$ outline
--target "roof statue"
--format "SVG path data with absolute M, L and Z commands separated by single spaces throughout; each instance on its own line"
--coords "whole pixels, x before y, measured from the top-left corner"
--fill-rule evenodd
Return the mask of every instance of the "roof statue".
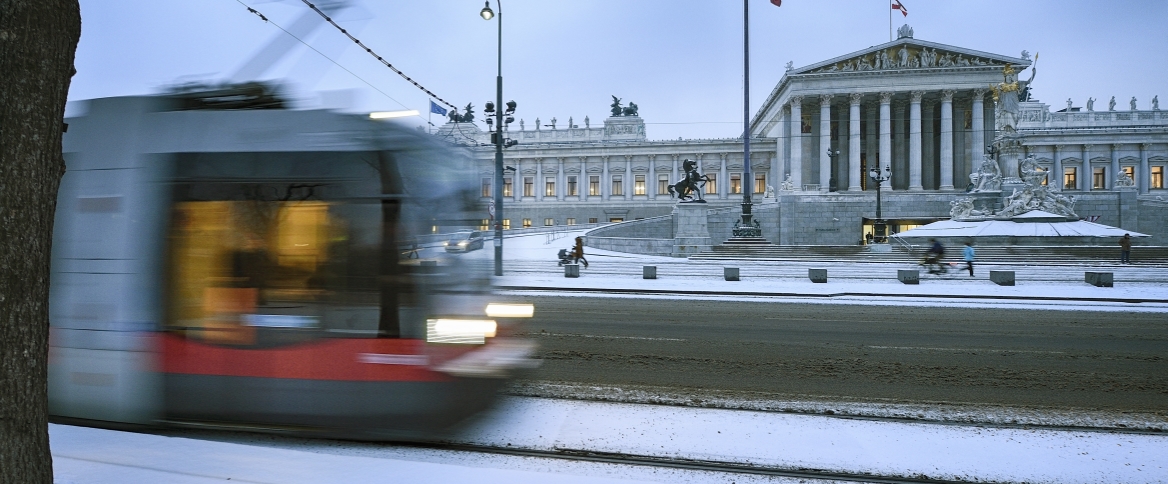
M 621 99 L 615 96 L 612 96 L 614 102 L 610 105 L 612 116 L 620 116 L 622 112 Z
M 622 114 L 625 116 L 638 116 L 638 107 L 634 102 L 629 102 L 628 106 L 624 108 Z
M 903 38 L 913 38 L 913 29 L 907 24 L 905 24 L 897 30 L 898 39 Z

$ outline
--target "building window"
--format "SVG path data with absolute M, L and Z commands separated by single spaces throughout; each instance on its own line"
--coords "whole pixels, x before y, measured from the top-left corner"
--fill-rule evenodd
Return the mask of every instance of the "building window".
M 1064 189 L 1068 189 L 1073 190 L 1077 189 L 1077 168 L 1073 167 L 1065 167 L 1064 170 L 1064 180 L 1063 185 Z
M 551 197 L 556 196 L 555 177 L 545 177 L 545 196 Z
M 617 223 L 622 222 L 625 220 L 623 218 L 619 217 L 612 217 L 608 219 L 610 223 Z
M 741 174 L 737 173 L 730 173 L 730 194 L 742 194 L 742 178 Z
M 481 223 L 479 225 L 479 230 L 482 231 L 486 231 L 490 229 L 490 220 L 488 219 L 481 219 Z
M 509 230 L 511 227 L 510 219 L 503 219 L 502 222 L 502 228 L 505 230 Z
M 534 197 L 534 177 L 523 177 L 523 197 Z
M 483 178 L 481 188 L 481 197 L 492 197 L 491 188 L 491 178 Z
M 566 225 L 576 225 L 577 223 L 575 218 L 567 218 L 566 221 Z
M 646 195 L 646 180 L 645 175 L 634 175 L 634 195 Z
M 612 186 L 611 195 L 623 195 L 622 179 L 622 175 L 613 175 L 611 178 L 612 182 Z
M 669 184 L 669 175 L 658 175 L 658 189 L 657 194 L 663 194 L 668 193 Z
M 1135 171 L 1134 166 L 1121 166 L 1121 172 L 1125 173 L 1132 181 L 1136 181 Z
M 1093 169 L 1093 189 L 1106 189 L 1106 173 L 1104 167 L 1097 167 Z
M 578 196 L 578 191 L 577 187 L 578 185 L 577 180 L 577 176 L 567 176 L 567 196 Z
M 756 173 L 754 177 L 755 181 L 754 186 L 754 193 L 765 193 L 766 189 L 766 177 L 765 173 Z
M 504 197 L 513 197 L 512 182 L 512 178 L 509 177 L 505 178 L 504 177 L 503 194 Z
M 716 173 L 710 173 L 706 175 L 709 181 L 706 182 L 705 187 L 705 194 L 716 194 L 717 190 Z
M 598 218 L 589 218 L 589 224 L 594 224 L 598 223 Z
M 433 234 L 437 234 L 439 229 L 440 228 L 436 225 L 433 225 L 431 229 L 431 233 Z
M 545 226 L 554 226 L 554 218 L 545 218 L 544 225 Z
M 1051 168 L 1043 167 L 1038 168 L 1041 169 L 1044 173 L 1045 171 L 1046 176 L 1044 176 L 1041 182 L 1042 187 L 1043 186 L 1047 186 L 1050 175 L 1049 173 Z
M 593 175 L 589 177 L 589 196 L 600 196 L 600 176 Z
M 1149 188 L 1156 189 L 1164 189 L 1164 166 L 1152 166 L 1150 169 L 1150 183 Z
M 523 228 L 530 228 L 532 224 L 532 223 L 530 218 L 524 218 L 522 221 Z

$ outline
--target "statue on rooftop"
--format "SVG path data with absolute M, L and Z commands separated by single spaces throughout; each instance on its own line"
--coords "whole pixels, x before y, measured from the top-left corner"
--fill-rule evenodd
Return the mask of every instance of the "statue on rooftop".
M 614 102 L 610 105 L 612 116 L 616 117 L 621 115 L 622 109 L 621 103 L 621 99 L 615 96 L 612 96 Z
M 1157 95 L 1152 98 L 1152 110 L 1155 111 L 1160 111 L 1158 99 L 1158 95 Z
M 1115 111 L 1115 109 L 1116 101 L 1114 96 L 1112 96 L 1109 102 L 1109 111 Z
M 585 127 L 587 130 L 590 126 L 590 120 L 588 116 L 587 115 L 584 119 Z
M 1090 112 L 1094 111 L 1094 105 L 1095 99 L 1091 97 L 1090 96 L 1086 103 L 1087 105 L 1087 111 Z
M 623 109 L 623 116 L 638 116 L 638 107 L 634 102 L 630 102 L 628 106 Z
M 1136 97 L 1133 96 L 1130 101 L 1130 110 L 1132 111 L 1136 111 L 1137 109 L 1137 101 Z

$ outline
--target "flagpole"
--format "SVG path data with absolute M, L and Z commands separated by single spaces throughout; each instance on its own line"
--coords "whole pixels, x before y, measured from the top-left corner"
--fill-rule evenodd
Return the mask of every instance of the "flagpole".
M 889 42 L 893 41 L 892 34 L 892 18 L 891 9 L 890 7 L 888 11 L 889 13 Z

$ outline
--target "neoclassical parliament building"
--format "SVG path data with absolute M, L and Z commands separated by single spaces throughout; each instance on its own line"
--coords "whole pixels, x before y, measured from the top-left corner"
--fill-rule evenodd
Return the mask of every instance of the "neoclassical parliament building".
M 892 175 L 882 188 L 883 215 L 893 233 L 949 217 L 952 201 L 964 195 L 995 134 L 995 101 L 990 86 L 1001 84 L 1007 64 L 1020 72 L 1022 81 L 1032 74 L 1030 55 L 1008 56 L 915 39 L 906 25 L 897 40 L 799 68 L 790 66 L 751 120 L 751 160 L 744 160 L 741 138 L 650 141 L 639 114 L 613 116 L 594 124 L 589 118 L 561 123 L 536 120 L 534 128 L 515 123 L 505 135 L 519 143 L 504 150 L 505 178 L 505 228 L 631 221 L 669 216 L 676 201 L 668 194 L 668 186 L 681 178 L 681 162 L 690 158 L 710 180 L 703 192 L 712 216 L 710 230 L 715 244 L 726 238 L 744 190 L 753 190 L 757 216 L 767 240 L 781 245 L 848 245 L 862 242 L 875 220 L 875 183 L 866 174 L 875 166 Z M 1168 191 L 1165 187 L 1165 171 L 1168 166 L 1168 114 L 1158 108 L 1158 98 L 1089 101 L 1086 106 L 1073 106 L 1070 101 L 1054 106 L 1033 99 L 1037 93 L 1020 103 L 1018 132 L 1024 136 L 1024 149 L 1049 173 L 1045 184 L 1075 198 L 1075 212 L 1083 219 L 1152 235 L 1151 244 L 1168 245 Z M 447 123 L 436 134 L 471 148 L 482 178 L 482 200 L 485 206 L 493 193 L 494 151 L 489 135 L 471 123 Z M 750 162 L 751 180 L 743 179 L 744 163 Z

